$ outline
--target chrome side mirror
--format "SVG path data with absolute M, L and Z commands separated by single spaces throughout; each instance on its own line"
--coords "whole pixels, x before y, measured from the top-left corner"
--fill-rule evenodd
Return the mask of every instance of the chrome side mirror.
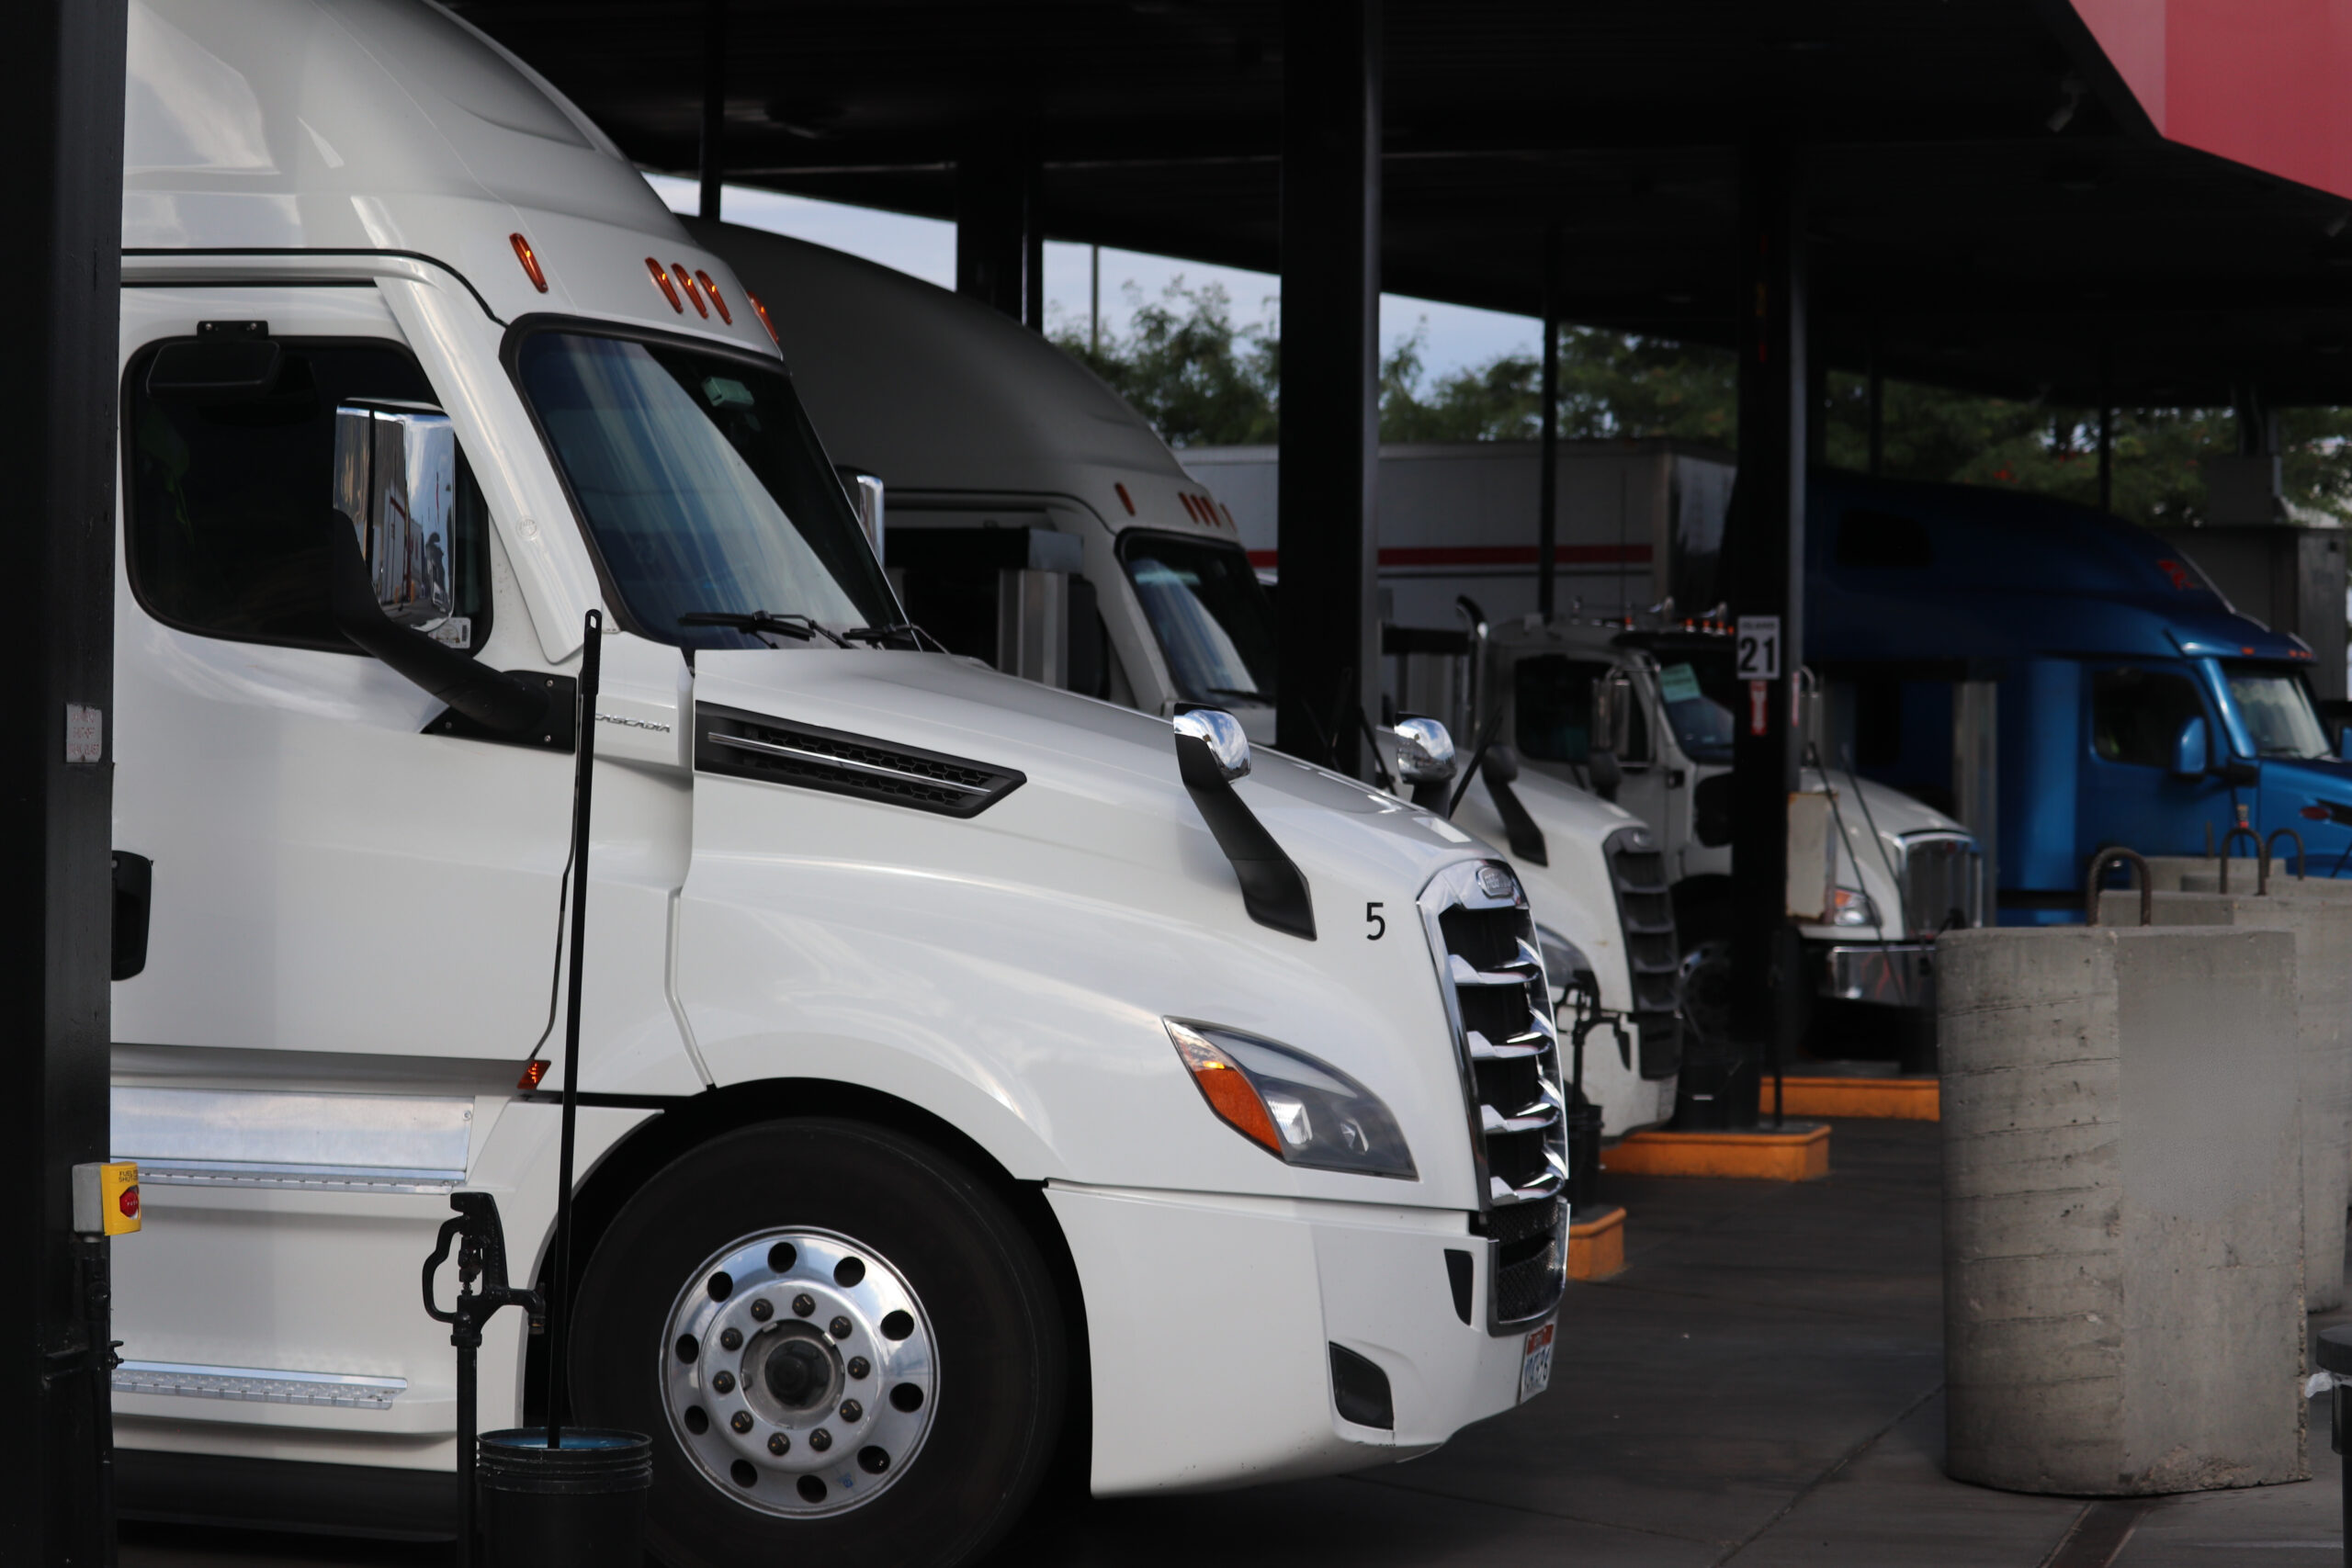
M 1411 785 L 1451 781 L 1456 771 L 1456 747 L 1445 725 L 1435 718 L 1415 716 L 1400 717 L 1393 728 L 1397 739 L 1396 771 L 1401 781 Z
M 1633 694 L 1631 679 L 1621 670 L 1595 679 L 1592 689 L 1590 739 L 1588 750 L 1623 754 L 1630 733 Z
M 1250 742 L 1238 720 L 1221 708 L 1195 707 L 1176 713 L 1172 720 L 1176 735 L 1201 741 L 1219 780 L 1228 783 L 1248 774 L 1250 769 Z M 1179 746 L 1180 756 L 1187 750 Z
M 425 404 L 371 402 L 336 408 L 332 506 L 351 518 L 372 592 L 386 617 L 396 625 L 432 634 L 452 618 L 458 467 L 457 441 L 447 415 Z
M 883 557 L 885 485 L 878 476 L 844 465 L 837 465 L 836 470 L 846 491 L 852 508 L 877 558 Z

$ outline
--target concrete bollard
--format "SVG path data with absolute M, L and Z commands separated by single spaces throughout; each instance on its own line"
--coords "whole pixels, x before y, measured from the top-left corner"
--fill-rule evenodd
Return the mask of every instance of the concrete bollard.
M 2273 878 L 2271 896 L 2160 892 L 2153 897 L 2154 924 L 2166 927 L 2211 925 L 2287 931 L 2295 938 L 2304 1220 L 2304 1297 L 2308 1312 L 2333 1310 L 2345 1300 L 2345 1241 L 2346 1203 L 2352 1201 L 2352 900 L 2338 895 L 2301 895 L 2300 888 L 2328 886 Z M 2101 924 L 2122 926 L 2137 922 L 2138 895 L 2110 890 L 2102 894 Z
M 2213 856 L 2176 856 L 2152 855 L 2145 857 L 2151 872 L 2152 886 L 2157 891 L 2214 891 L 2220 862 Z M 2232 857 L 2229 869 L 2231 892 L 2251 892 L 2256 887 L 2259 868 L 2256 856 Z M 2188 887 L 2188 880 L 2200 877 L 2206 886 Z
M 2300 1140 L 2278 1134 L 2294 1123 L 2299 1100 L 2293 937 L 2284 931 L 2117 928 L 1984 928 L 1939 937 L 1945 1205 L 1948 1469 L 1954 1478 L 2022 1492 L 2114 1496 L 2229 1487 L 2304 1479 L 2301 1203 Z

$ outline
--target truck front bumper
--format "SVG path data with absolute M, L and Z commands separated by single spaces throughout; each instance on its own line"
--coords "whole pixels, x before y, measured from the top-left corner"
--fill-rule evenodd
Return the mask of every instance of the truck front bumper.
M 1936 1003 L 1934 947 L 1926 943 L 1848 944 L 1815 944 L 1816 992 L 1820 997 L 1933 1012 Z
M 1055 1182 L 1046 1191 L 1072 1252 L 1084 1298 L 1091 1375 L 1092 1489 L 1097 1495 L 1210 1490 L 1357 1470 L 1425 1454 L 1466 1425 L 1518 1404 L 1528 1332 L 1488 1333 L 1489 1249 L 1458 1212 L 1265 1198 L 1097 1188 Z M 1373 1362 L 1385 1377 L 1393 1399 L 1394 1428 L 1363 1427 L 1340 1416 L 1333 1390 L 1334 1347 Z M 1468 1260 L 1468 1323 L 1458 1310 L 1449 1250 Z

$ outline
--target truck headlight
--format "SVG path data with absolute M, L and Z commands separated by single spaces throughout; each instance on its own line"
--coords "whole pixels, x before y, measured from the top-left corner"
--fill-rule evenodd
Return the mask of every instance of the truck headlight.
M 1596 1001 L 1600 994 L 1596 971 L 1589 958 L 1572 942 L 1556 931 L 1539 924 L 1536 928 L 1538 942 L 1547 978 L 1554 991 L 1555 1006 L 1581 985 Z
M 1830 905 L 1828 924 L 1838 927 L 1876 927 L 1880 922 L 1874 904 L 1866 893 L 1858 889 L 1840 886 L 1833 890 Z
M 1241 1134 L 1286 1163 L 1301 1167 L 1417 1180 L 1417 1170 L 1395 1116 L 1376 1096 L 1334 1067 L 1295 1049 L 1223 1027 L 1167 1019 L 1163 1021 L 1176 1051 L 1214 1113 Z

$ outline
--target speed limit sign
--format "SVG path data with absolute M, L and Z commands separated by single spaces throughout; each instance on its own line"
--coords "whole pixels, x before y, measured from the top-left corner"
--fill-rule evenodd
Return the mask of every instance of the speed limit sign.
M 1779 615 L 1744 615 L 1738 619 L 1736 632 L 1736 674 L 1741 679 L 1770 682 L 1780 678 L 1781 656 L 1781 623 Z

